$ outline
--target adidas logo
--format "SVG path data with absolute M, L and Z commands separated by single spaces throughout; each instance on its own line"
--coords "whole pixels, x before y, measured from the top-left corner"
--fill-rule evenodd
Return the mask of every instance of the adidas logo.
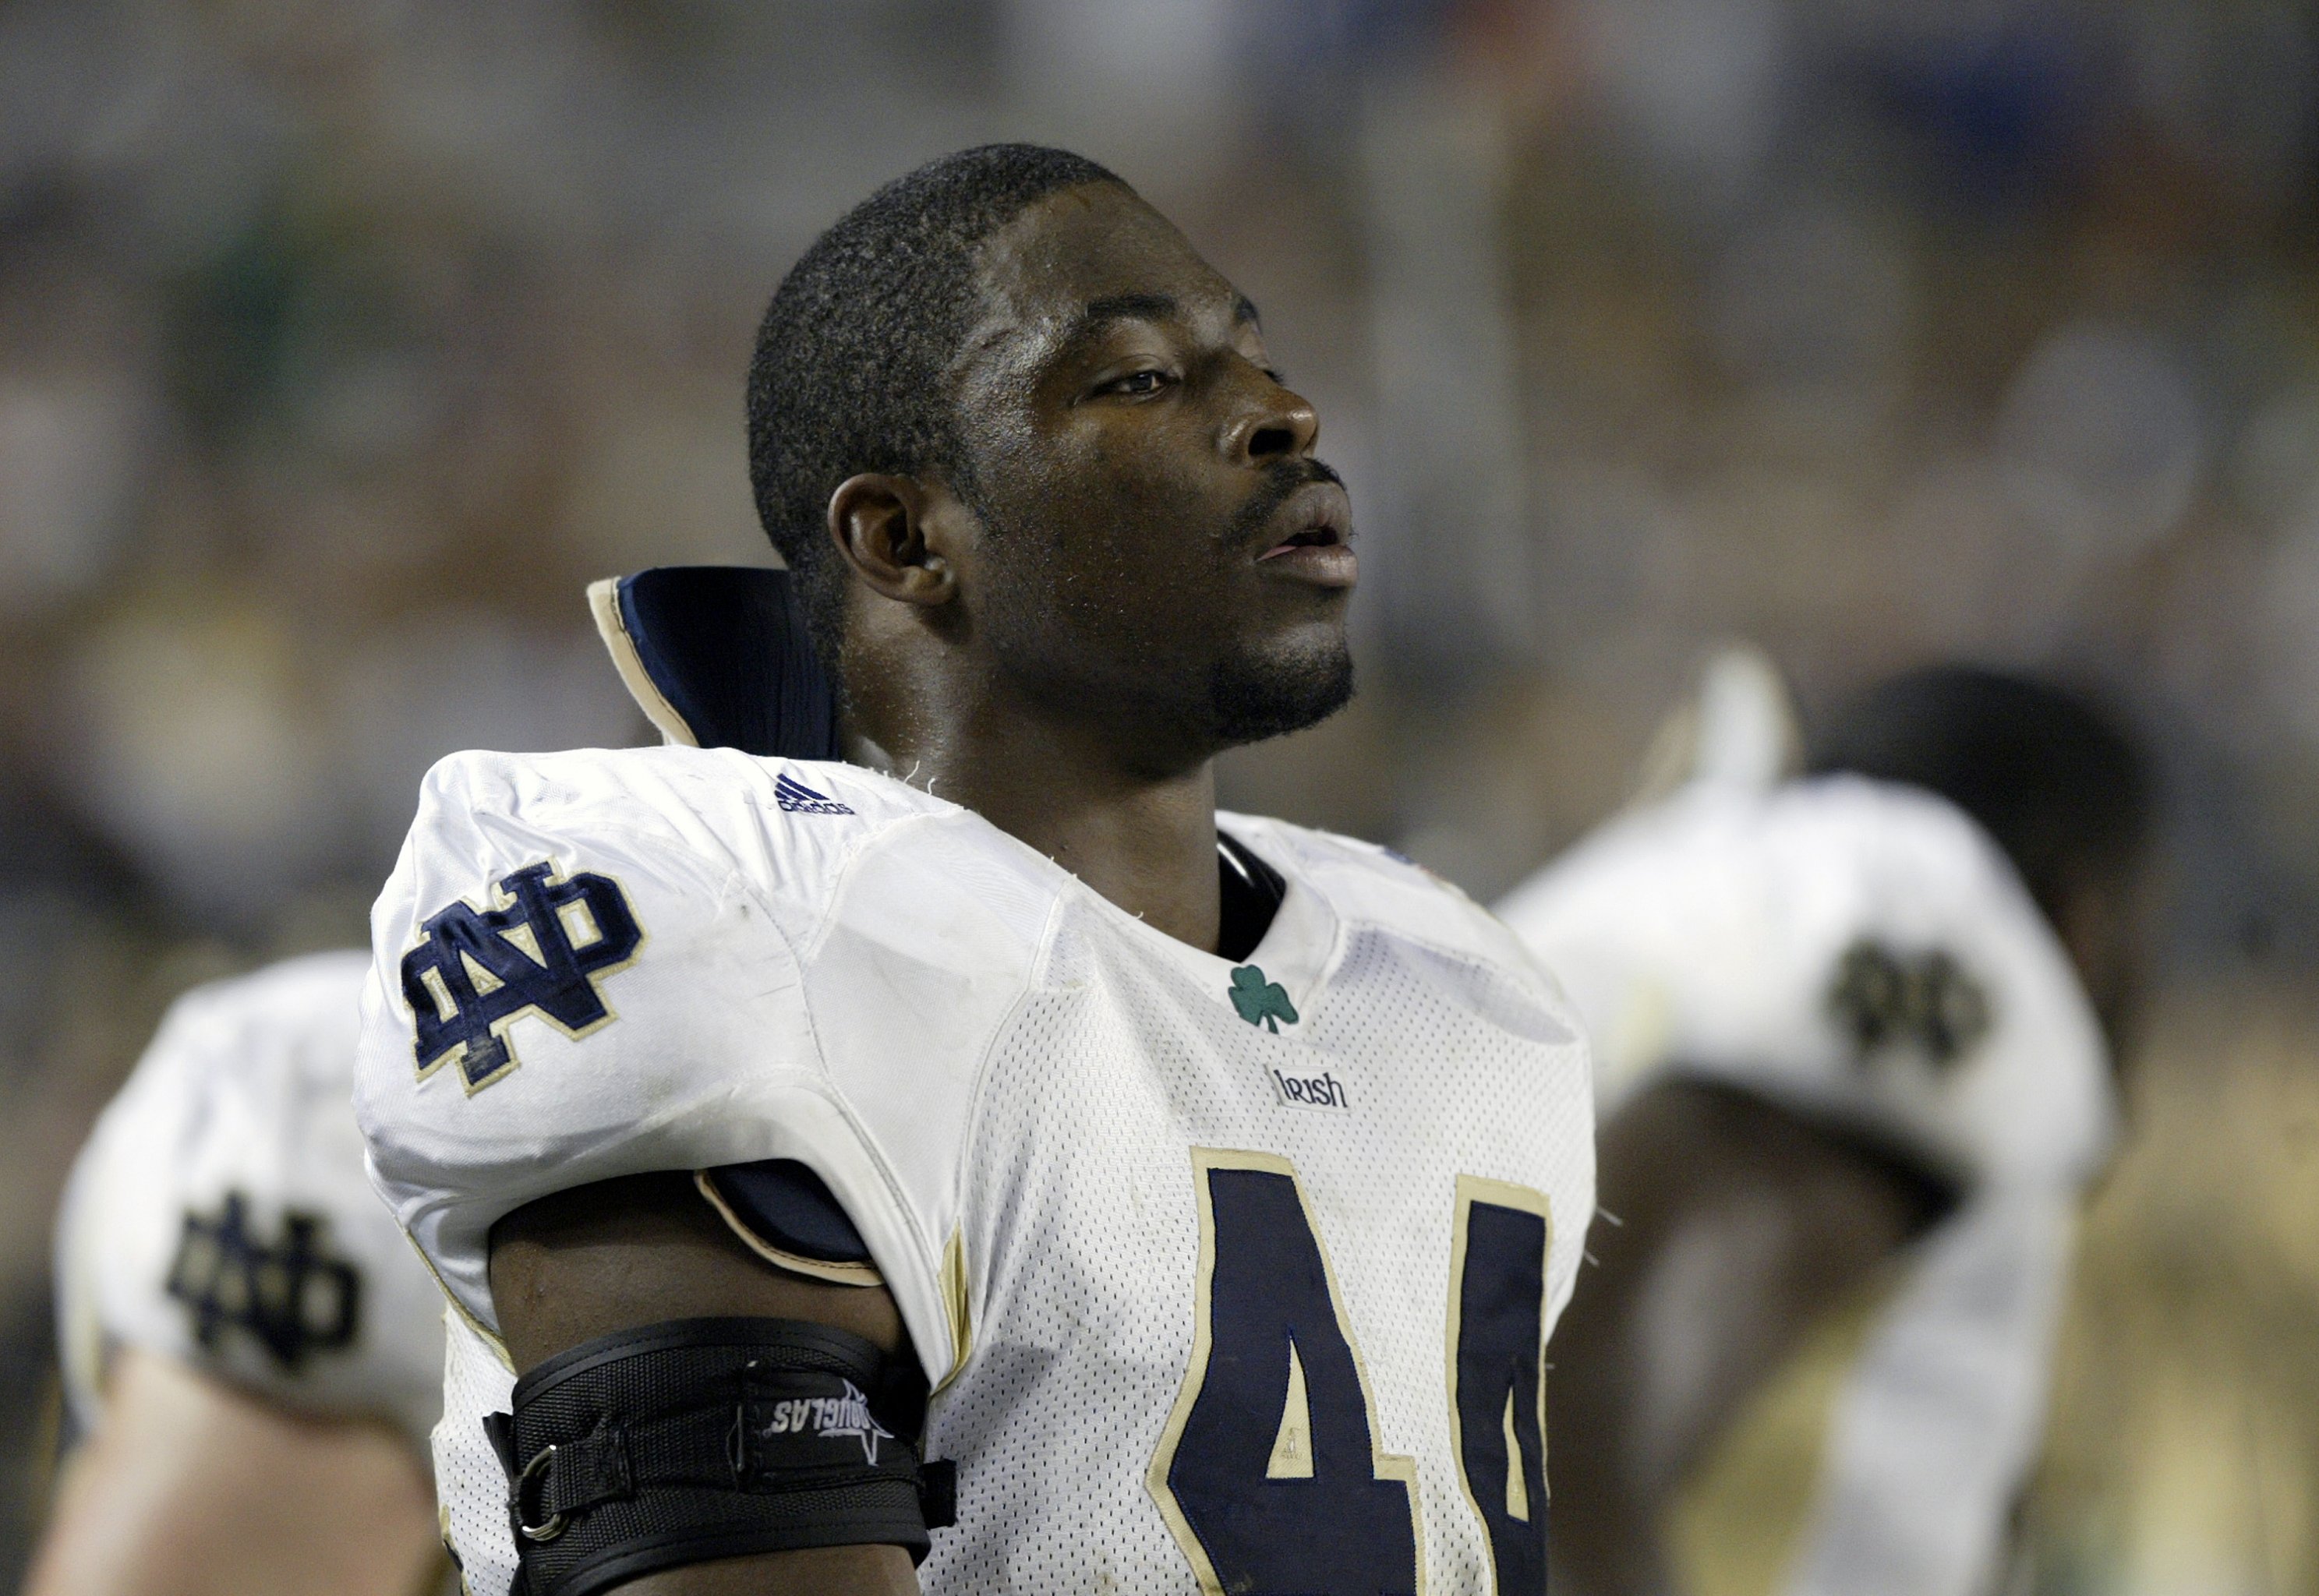
M 783 772 L 776 778 L 776 800 L 781 810 L 798 813 L 825 815 L 851 815 L 856 813 L 852 808 L 803 784 Z

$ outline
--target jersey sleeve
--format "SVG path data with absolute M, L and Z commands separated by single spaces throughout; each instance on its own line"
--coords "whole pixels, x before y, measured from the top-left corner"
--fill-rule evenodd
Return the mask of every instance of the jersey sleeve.
M 2114 1114 L 2100 1032 L 2063 950 L 2000 852 L 1963 813 L 1930 794 L 1840 774 L 1794 782 L 1769 793 L 1699 786 L 1616 821 L 1512 894 L 1500 910 L 1565 983 L 1598 1042 L 1598 1093 L 1613 1106 L 1665 1075 L 1711 1078 L 1872 1135 L 1884 1145 L 1964 1181 L 2077 1179 L 2109 1143 Z
M 358 997 L 367 960 L 352 952 L 304 959 L 190 993 L 177 1002 L 77 1161 L 58 1227 L 59 1340 L 75 1420 L 85 1429 L 99 1420 L 104 1368 L 112 1351 L 128 1346 L 173 1359 L 300 1411 L 389 1419 L 419 1442 L 438 1412 L 443 1347 L 441 1295 L 368 1186 L 348 1098 Z
M 850 822 L 808 828 L 774 798 L 772 764 L 726 751 L 666 749 L 528 756 L 460 754 L 430 771 L 406 848 L 374 912 L 374 961 L 365 1001 L 356 1102 L 376 1185 L 471 1324 L 496 1343 L 499 1327 L 488 1284 L 489 1230 L 500 1217 L 545 1195 L 623 1176 L 790 1159 L 809 1168 L 855 1223 L 933 1371 L 951 1341 L 941 1323 L 938 1243 L 826 1061 L 798 948 L 819 934 L 828 888 L 876 820 L 823 797 L 816 817 Z

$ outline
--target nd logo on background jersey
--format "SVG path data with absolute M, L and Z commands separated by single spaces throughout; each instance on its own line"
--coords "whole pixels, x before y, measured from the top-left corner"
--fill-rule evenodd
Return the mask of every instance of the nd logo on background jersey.
M 1827 1011 L 1851 1042 L 1863 1067 L 1882 1049 L 1912 1042 L 1937 1069 L 1946 1070 L 1973 1050 L 1990 1033 L 1993 1022 L 1991 1003 L 1983 987 L 1954 955 L 1938 949 L 1918 954 L 1899 951 L 1871 937 L 1854 940 L 1843 953 L 1827 998 Z
M 281 1240 L 269 1243 L 248 1222 L 247 1200 L 240 1192 L 229 1192 L 216 1216 L 185 1213 L 181 1241 L 164 1289 L 188 1307 L 195 1339 L 205 1348 L 215 1348 L 225 1327 L 237 1327 L 253 1337 L 282 1368 L 294 1373 L 312 1352 L 344 1350 L 355 1340 L 360 1307 L 361 1276 L 352 1265 L 325 1251 L 326 1216 L 296 1210 L 284 1212 Z
M 554 879 L 552 861 L 544 861 L 510 873 L 498 882 L 499 906 L 484 909 L 457 900 L 423 923 L 421 942 L 404 955 L 400 966 L 402 991 L 415 1018 L 414 1058 L 420 1079 L 456 1059 L 470 1095 L 501 1078 L 518 1063 L 505 1036 L 518 1017 L 535 1014 L 576 1039 L 615 1017 L 602 998 L 597 982 L 632 960 L 643 936 L 619 884 L 609 877 L 585 871 Z

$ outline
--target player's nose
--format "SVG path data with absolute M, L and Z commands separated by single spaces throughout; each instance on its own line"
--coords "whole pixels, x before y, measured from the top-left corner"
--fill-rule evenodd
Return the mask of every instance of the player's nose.
M 1245 410 L 1228 426 L 1223 441 L 1227 454 L 1236 464 L 1262 466 L 1280 459 L 1310 455 L 1316 445 L 1319 422 L 1311 402 L 1268 376 L 1259 374 L 1258 387 Z

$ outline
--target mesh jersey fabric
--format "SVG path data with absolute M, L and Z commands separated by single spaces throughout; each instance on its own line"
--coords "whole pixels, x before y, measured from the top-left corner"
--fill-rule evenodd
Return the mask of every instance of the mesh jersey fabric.
M 454 1543 L 476 1596 L 500 1596 L 514 1573 L 504 1474 L 479 1428 L 511 1388 L 483 1280 L 489 1223 L 538 1194 L 622 1173 L 793 1157 L 814 1168 L 862 1230 L 934 1385 L 928 1455 L 958 1462 L 959 1525 L 939 1532 L 920 1576 L 929 1591 L 1196 1591 L 1201 1577 L 1150 1482 L 1195 1358 L 1205 1263 L 1197 1149 L 1250 1159 L 1294 1180 L 1328 1266 L 1372 1409 L 1376 1448 L 1412 1463 L 1429 1591 L 1488 1590 L 1489 1544 L 1452 1451 L 1450 1305 L 1462 1179 L 1530 1195 L 1550 1216 L 1539 1336 L 1570 1294 L 1593 1196 L 1590 1077 L 1583 1046 L 1552 988 L 1494 920 L 1423 872 L 1368 846 L 1260 819 L 1224 816 L 1219 825 L 1282 875 L 1287 888 L 1270 931 L 1237 968 L 1145 926 L 978 816 L 852 767 L 674 748 L 537 756 L 460 755 L 430 775 L 409 848 L 378 908 L 358 1099 L 378 1181 L 458 1300 L 437 1462 Z M 609 1018 L 582 1034 L 519 1015 L 504 1029 L 517 1064 L 469 1093 L 455 1065 L 421 1076 L 401 968 L 447 903 L 494 904 L 493 883 L 539 861 L 618 882 L 641 934 L 633 961 L 600 981 Z
M 103 1114 L 75 1167 L 57 1231 L 59 1309 L 68 1398 L 83 1429 L 100 1420 L 102 1370 L 110 1349 L 129 1345 L 170 1357 L 303 1412 L 390 1419 L 422 1448 L 442 1407 L 443 1295 L 368 1183 L 349 1099 L 358 1005 L 368 958 L 352 951 L 308 956 L 188 992 L 173 1005 L 128 1082 Z
M 1780 1534 L 1788 1559 L 1770 1588 L 1780 1596 L 1971 1596 L 1990 1587 L 2003 1557 L 2014 1501 L 2037 1452 L 2080 1190 L 2108 1149 L 2115 1116 L 2104 1041 L 2065 953 L 1999 850 L 1960 811 L 1931 794 L 1848 775 L 1771 786 L 1709 778 L 1612 823 L 1509 896 L 1499 912 L 1559 976 L 1596 1040 L 1599 1095 L 1611 1105 L 1671 1075 L 1710 1078 L 1864 1132 L 1958 1181 L 1959 1207 L 1914 1244 L 1812 1430 L 1789 1435 L 1813 1454 L 1780 1471 L 1813 1483 Z M 1938 1046 L 1904 1023 L 1872 1044 L 1846 1015 L 1845 978 L 1865 949 L 1896 972 L 1941 970 L 1972 987 L 1977 1022 Z M 1766 1461 L 1733 1435 L 1687 1483 L 1695 1501 L 1714 1496 L 1726 1456 Z M 1697 1596 L 1731 1588 L 1703 1566 L 1683 1571 Z

